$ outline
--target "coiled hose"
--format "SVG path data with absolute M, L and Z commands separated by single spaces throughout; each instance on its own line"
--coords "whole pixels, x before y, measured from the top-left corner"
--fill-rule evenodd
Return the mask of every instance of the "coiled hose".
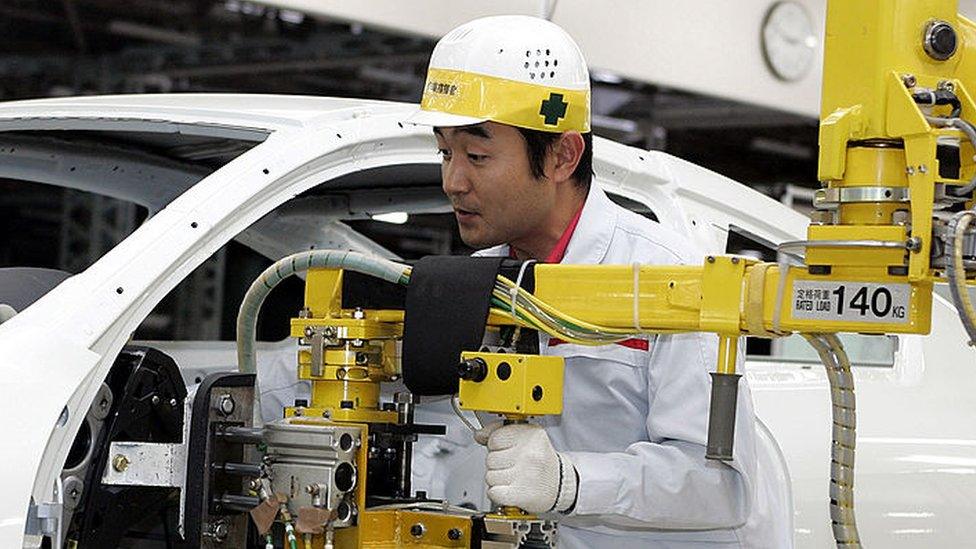
M 861 547 L 854 511 L 854 474 L 856 435 L 856 422 L 854 382 L 849 359 L 839 339 L 833 334 L 811 334 L 804 336 L 817 352 L 825 367 L 830 387 L 833 420 L 831 452 L 830 509 L 833 534 L 838 548 L 852 549 Z
M 240 308 L 237 320 L 237 346 L 239 370 L 243 373 L 256 373 L 256 354 L 254 349 L 256 337 L 256 326 L 259 312 L 264 300 L 274 287 L 288 276 L 314 268 L 339 268 L 371 275 L 395 283 L 403 283 L 409 270 L 409 266 L 355 252 L 331 250 L 315 250 L 291 255 L 276 262 L 265 270 L 252 284 L 246 293 Z
M 948 222 L 947 253 L 951 260 L 951 264 L 946 268 L 946 274 L 949 284 L 949 289 L 960 319 L 969 337 L 969 345 L 976 345 L 976 314 L 966 286 L 966 273 L 963 258 L 963 253 L 966 230 L 976 216 L 976 212 L 969 210 L 957 212 Z

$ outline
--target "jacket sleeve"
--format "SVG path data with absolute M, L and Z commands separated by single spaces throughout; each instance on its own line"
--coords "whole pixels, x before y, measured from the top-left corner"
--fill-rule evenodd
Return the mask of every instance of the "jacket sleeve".
M 648 440 L 631 444 L 624 452 L 566 452 L 576 467 L 580 482 L 576 505 L 564 521 L 568 524 L 601 524 L 626 528 L 693 529 L 733 528 L 743 524 L 748 516 L 756 465 L 755 423 L 751 399 L 744 377 L 740 380 L 733 462 L 727 463 L 705 459 L 710 389 L 710 375 L 716 365 L 718 337 L 712 334 L 691 333 L 657 336 L 648 362 L 648 411 L 646 421 Z

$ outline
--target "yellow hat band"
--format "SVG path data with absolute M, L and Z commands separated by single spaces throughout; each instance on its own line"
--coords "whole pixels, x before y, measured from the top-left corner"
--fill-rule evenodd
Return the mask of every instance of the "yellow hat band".
M 428 73 L 421 104 L 421 110 L 439 112 L 484 119 L 524 128 L 552 132 L 562 132 L 574 130 L 584 133 L 590 131 L 590 90 L 572 90 L 522 82 L 473 73 L 445 69 L 431 68 Z

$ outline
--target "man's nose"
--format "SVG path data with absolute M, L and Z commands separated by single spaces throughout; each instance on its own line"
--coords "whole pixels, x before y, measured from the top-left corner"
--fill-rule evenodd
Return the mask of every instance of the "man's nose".
M 466 193 L 470 188 L 470 183 L 466 171 L 460 163 L 453 162 L 442 167 L 442 186 L 444 193 L 450 196 Z

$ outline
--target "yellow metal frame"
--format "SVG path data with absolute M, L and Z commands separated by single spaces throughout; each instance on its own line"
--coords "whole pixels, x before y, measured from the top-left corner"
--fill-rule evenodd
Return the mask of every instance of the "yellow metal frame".
M 558 414 L 562 413 L 564 358 L 557 356 L 494 353 L 462 352 L 461 360 L 480 358 L 487 364 L 487 375 L 482 381 L 461 380 L 459 390 L 459 404 L 462 408 L 500 414 L 512 417 Z

